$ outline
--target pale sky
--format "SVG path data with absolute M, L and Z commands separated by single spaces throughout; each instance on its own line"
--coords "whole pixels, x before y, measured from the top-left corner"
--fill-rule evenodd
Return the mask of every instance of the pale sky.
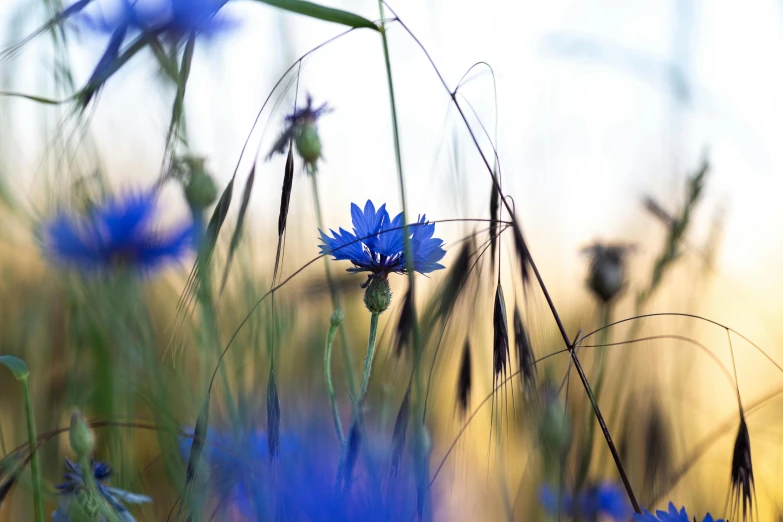
M 637 202 L 647 192 L 661 197 L 680 196 L 683 173 L 697 167 L 703 148 L 708 147 L 714 166 L 702 215 L 705 220 L 721 205 L 727 209 L 726 236 L 720 266 L 741 276 L 775 268 L 783 257 L 774 232 L 783 221 L 776 199 L 782 185 L 779 145 L 783 136 L 783 83 L 782 8 L 778 2 L 601 1 L 597 2 L 484 2 L 436 1 L 392 4 L 428 49 L 452 87 L 473 62 L 491 63 L 497 78 L 499 148 L 507 193 L 514 195 L 532 237 L 542 234 L 543 255 L 568 265 L 572 253 L 595 237 L 609 238 L 630 233 L 625 223 L 646 219 Z M 305 51 L 341 31 L 343 27 L 280 12 L 261 3 L 231 1 L 225 13 L 241 22 L 235 33 L 199 45 L 186 105 L 193 150 L 207 155 L 219 178 L 227 180 L 258 107 L 283 69 Z M 313 55 L 304 66 L 300 87 L 336 109 L 320 123 L 325 155 L 322 180 L 332 220 L 345 220 L 348 202 L 374 198 L 398 206 L 385 79 L 379 36 L 359 30 Z M 390 39 L 411 208 L 434 217 L 456 217 L 455 194 L 469 194 L 464 216 L 486 215 L 489 180 L 454 110 L 426 60 L 401 27 L 391 27 Z M 154 179 L 173 94 L 162 88 L 150 56 L 140 56 L 106 86 L 92 126 L 109 171 L 129 171 L 121 177 Z M 462 92 L 494 133 L 493 83 L 485 68 L 479 68 Z M 15 86 L 27 92 L 41 93 L 45 59 L 32 48 L 16 61 Z M 105 37 L 83 34 L 71 45 L 77 80 L 84 81 L 105 45 Z M 18 131 L 10 137 L 24 152 L 9 159 L 24 170 L 35 170 L 40 151 L 40 133 L 22 140 Z M 28 21 L 16 28 L 36 26 L 35 0 L 13 0 L 0 7 L 6 21 L 22 7 Z M 21 129 L 35 121 L 28 102 L 12 101 L 4 105 Z M 375 19 L 378 15 L 375 1 L 326 2 Z M 276 190 L 260 195 L 255 211 L 261 221 L 276 213 Z M 282 114 L 290 105 L 290 96 L 277 114 L 261 116 L 268 143 L 279 130 Z M 459 143 L 460 178 L 469 190 L 454 190 L 453 143 Z M 278 185 L 281 169 L 275 162 L 266 165 L 271 184 Z M 13 38 L 7 27 L 2 39 Z

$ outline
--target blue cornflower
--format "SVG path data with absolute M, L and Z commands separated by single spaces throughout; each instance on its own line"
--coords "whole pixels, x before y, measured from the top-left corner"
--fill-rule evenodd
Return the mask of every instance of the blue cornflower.
M 570 518 L 577 517 L 581 520 L 597 520 L 599 516 L 607 517 L 619 521 L 625 521 L 632 514 L 632 509 L 622 486 L 609 482 L 604 482 L 589 487 L 580 492 L 574 501 L 573 494 L 566 492 L 559 495 L 557 489 L 546 485 L 541 488 L 540 499 L 542 506 L 552 515 L 560 514 Z
M 108 487 L 108 480 L 113 472 L 107 463 L 91 460 L 91 470 L 99 492 L 102 497 L 120 518 L 124 522 L 135 522 L 135 518 L 128 511 L 123 503 L 136 504 L 151 502 L 151 497 L 132 493 L 119 489 Z M 84 471 L 81 465 L 66 459 L 66 471 L 64 475 L 64 482 L 56 486 L 61 496 L 61 500 L 57 510 L 53 514 L 53 522 L 70 522 L 70 515 L 72 503 L 84 500 L 81 496 L 90 494 Z M 87 506 L 92 505 L 88 500 L 82 505 Z
M 646 510 L 645 509 L 643 514 L 634 514 L 634 520 L 638 522 L 690 522 L 689 517 L 684 507 L 678 512 L 674 504 L 670 502 L 668 507 L 668 511 L 658 510 L 655 515 Z M 703 522 L 725 522 L 721 519 L 715 520 L 709 513 L 704 517 Z M 696 520 L 694 516 L 693 520 Z
M 306 520 L 310 522 L 395 522 L 412 519 L 416 509 L 416 497 L 412 474 L 405 465 L 394 478 L 383 480 L 388 466 L 390 445 L 379 437 L 368 438 L 350 488 L 345 491 L 337 484 L 340 450 L 323 434 L 331 429 L 317 423 L 294 434 L 282 432 L 279 460 L 269 461 L 266 432 L 253 429 L 237 433 L 208 430 L 202 465 L 216 501 L 221 503 L 221 509 L 237 514 L 241 520 Z M 183 438 L 180 447 L 184 460 L 188 457 L 192 443 L 192 438 Z
M 152 220 L 155 210 L 157 192 L 147 192 L 111 200 L 79 217 L 62 212 L 42 225 L 43 246 L 46 254 L 61 263 L 89 270 L 97 270 L 118 265 L 127 266 L 145 271 L 155 268 L 167 261 L 178 259 L 194 245 L 195 228 L 192 222 L 180 226 L 168 233 L 161 233 L 153 227 Z
M 349 260 L 355 265 L 347 270 L 353 273 L 370 272 L 369 278 L 384 278 L 391 273 L 407 273 L 411 267 L 405 258 L 402 212 L 391 220 L 383 204 L 377 212 L 372 202 L 368 199 L 363 211 L 354 203 L 351 208 L 353 227 L 353 234 L 340 227 L 339 232 L 331 231 L 332 237 L 319 230 L 323 244 L 319 245 L 321 254 L 331 254 L 335 260 Z M 442 239 L 433 238 L 435 225 L 426 221 L 426 216 L 420 216 L 416 223 L 410 224 L 408 229 L 413 257 L 413 266 L 416 272 L 425 274 L 445 267 L 438 263 L 445 255 Z
M 99 32 L 115 34 L 120 29 L 152 34 L 169 40 L 177 41 L 191 34 L 212 36 L 236 26 L 236 22 L 224 16 L 217 16 L 219 12 L 229 0 L 104 0 L 100 17 L 85 15 L 82 20 L 85 25 Z

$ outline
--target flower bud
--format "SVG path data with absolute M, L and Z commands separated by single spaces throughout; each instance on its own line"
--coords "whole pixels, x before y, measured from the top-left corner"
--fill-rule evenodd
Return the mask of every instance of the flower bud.
M 190 178 L 185 187 L 185 195 L 189 205 L 194 209 L 204 209 L 210 206 L 217 198 L 217 188 L 211 176 L 202 168 L 195 168 L 191 171 Z
M 322 146 L 320 140 L 317 129 L 314 122 L 306 121 L 301 126 L 296 135 L 295 142 L 299 155 L 311 166 L 315 164 L 321 155 Z
M 95 437 L 79 411 L 74 411 L 71 418 L 69 433 L 70 444 L 73 451 L 79 458 L 88 457 L 93 453 L 95 445 Z
M 591 256 L 590 270 L 587 281 L 588 288 L 603 302 L 607 303 L 616 297 L 625 285 L 625 256 L 631 247 L 620 245 L 606 245 L 596 244 L 584 251 Z
M 372 277 L 365 291 L 364 298 L 364 302 L 368 310 L 374 314 L 381 314 L 389 307 L 392 295 L 387 277 Z

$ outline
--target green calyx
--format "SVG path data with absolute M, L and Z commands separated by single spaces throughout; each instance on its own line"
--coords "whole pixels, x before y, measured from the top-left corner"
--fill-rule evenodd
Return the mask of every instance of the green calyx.
M 217 199 L 218 193 L 217 188 L 212 177 L 204 170 L 198 169 L 191 172 L 190 178 L 185 187 L 185 195 L 189 205 L 193 208 L 200 209 L 204 209 L 208 207 Z
M 322 147 L 316 126 L 311 122 L 305 122 L 300 128 L 296 135 L 295 140 L 296 147 L 299 154 L 309 165 L 314 165 L 321 156 Z
M 387 277 L 373 277 L 370 282 L 365 291 L 364 298 L 365 305 L 370 312 L 378 315 L 386 311 L 390 304 L 392 296 Z

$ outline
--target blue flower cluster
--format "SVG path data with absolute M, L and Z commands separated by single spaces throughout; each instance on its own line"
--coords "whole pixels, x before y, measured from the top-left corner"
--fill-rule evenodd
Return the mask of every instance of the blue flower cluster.
M 75 216 L 62 212 L 43 225 L 42 230 L 44 249 L 47 255 L 60 263 L 86 270 L 96 270 L 121 266 L 147 271 L 158 267 L 167 261 L 177 260 L 193 246 L 195 229 L 191 222 L 181 226 L 166 234 L 161 233 L 154 228 L 152 221 L 155 212 L 156 192 L 148 192 L 112 200 L 82 216 Z
M 637 522 L 690 522 L 689 517 L 684 507 L 678 511 L 673 503 L 669 502 L 668 511 L 657 510 L 655 515 L 645 509 L 643 514 L 634 514 L 634 520 Z M 703 522 L 725 522 L 721 519 L 715 520 L 709 513 L 704 517 Z
M 624 488 L 616 483 L 605 482 L 586 488 L 574 498 L 572 493 L 565 492 L 558 494 L 558 490 L 549 486 L 542 486 L 540 493 L 540 501 L 545 510 L 554 516 L 560 515 L 581 520 L 597 520 L 599 516 L 622 522 L 627 520 L 633 511 L 626 495 Z
M 111 469 L 108 464 L 93 460 L 91 464 L 91 470 L 99 492 L 103 498 L 120 518 L 124 522 L 136 522 L 123 503 L 136 504 L 151 502 L 151 498 L 147 496 L 131 493 L 124 490 L 108 487 L 108 481 L 112 473 Z M 53 514 L 53 522 L 72 522 L 69 514 L 72 502 L 76 501 L 78 496 L 88 492 L 87 480 L 81 465 L 66 459 L 66 471 L 64 475 L 65 481 L 56 486 L 61 497 L 60 503 L 57 510 Z
M 405 256 L 405 237 L 401 213 L 391 220 L 384 204 L 376 211 L 374 204 L 368 199 L 363 211 L 354 203 L 351 208 L 353 226 L 353 234 L 342 228 L 337 232 L 330 230 L 332 237 L 319 230 L 321 237 L 320 254 L 331 254 L 335 260 L 347 260 L 353 262 L 354 268 L 348 268 L 349 273 L 370 272 L 370 277 L 385 277 L 392 273 L 406 273 L 412 268 L 423 275 L 445 267 L 438 262 L 445 256 L 442 239 L 434 238 L 435 225 L 426 221 L 426 216 L 420 216 L 417 222 L 408 226 L 413 262 L 409 263 Z

